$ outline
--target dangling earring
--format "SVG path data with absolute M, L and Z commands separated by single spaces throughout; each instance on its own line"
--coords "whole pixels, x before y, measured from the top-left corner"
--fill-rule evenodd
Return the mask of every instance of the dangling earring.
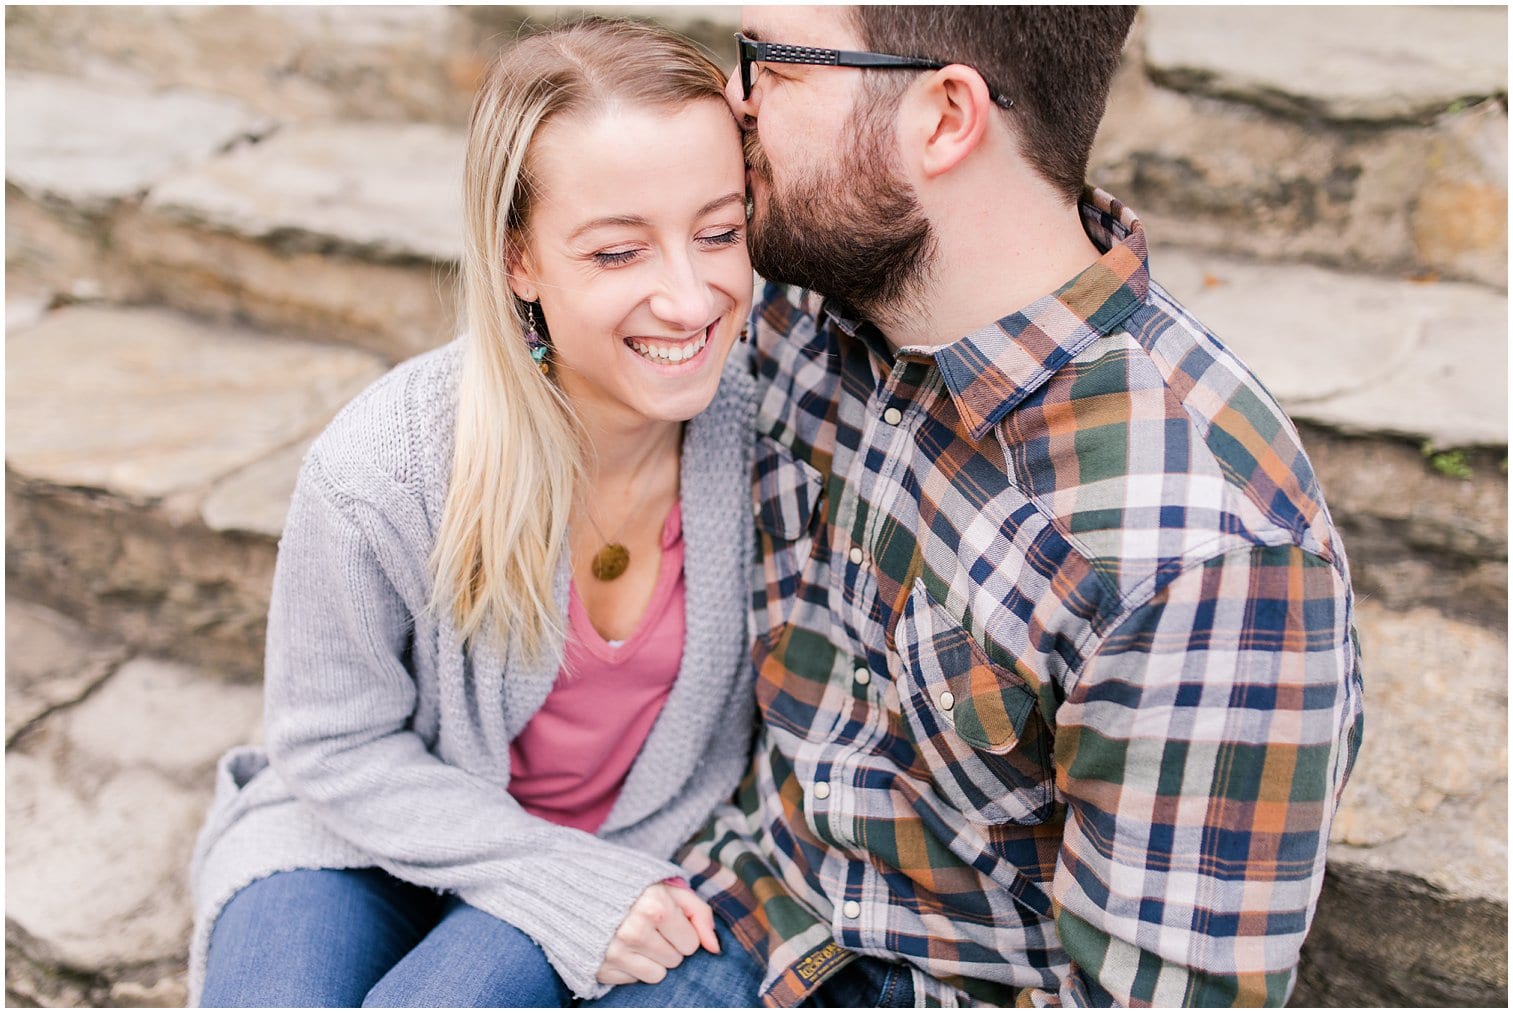
M 535 312 L 533 304 L 527 304 L 527 329 L 524 336 L 532 358 L 543 375 L 550 375 L 550 364 L 548 360 L 549 347 L 538 330 Z

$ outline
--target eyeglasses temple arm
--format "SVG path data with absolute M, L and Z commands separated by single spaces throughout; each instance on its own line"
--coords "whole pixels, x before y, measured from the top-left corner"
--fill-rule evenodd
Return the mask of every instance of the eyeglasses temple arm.
M 942 69 L 946 64 L 932 60 L 867 52 L 847 51 L 836 51 L 837 65 L 849 67 L 890 67 L 932 69 Z

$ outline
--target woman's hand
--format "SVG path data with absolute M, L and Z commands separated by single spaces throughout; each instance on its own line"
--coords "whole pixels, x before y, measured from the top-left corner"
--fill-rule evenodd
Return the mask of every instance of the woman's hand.
M 596 977 L 599 982 L 612 985 L 640 982 L 655 984 L 663 980 L 668 970 L 676 967 L 701 945 L 712 954 L 719 952 L 711 908 L 690 889 L 670 883 L 649 886 L 634 904 L 612 938 Z

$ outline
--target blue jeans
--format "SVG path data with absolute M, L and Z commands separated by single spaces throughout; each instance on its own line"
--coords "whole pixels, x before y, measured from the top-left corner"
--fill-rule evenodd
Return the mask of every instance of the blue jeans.
M 452 897 L 406 883 L 378 869 L 348 870 L 300 870 L 277 873 L 241 889 L 222 910 L 211 933 L 202 1005 L 208 1007 L 396 1007 L 561 1006 L 571 997 L 535 942 L 517 929 Z
M 902 1008 L 916 1005 L 912 973 L 908 965 L 862 955 L 826 979 L 803 1005 L 833 1008 Z
M 457 899 L 405 883 L 378 869 L 302 870 L 277 873 L 241 889 L 223 909 L 212 929 L 202 1007 L 563 1007 L 571 1004 L 571 995 L 534 941 L 516 928 Z M 590 1005 L 611 1007 L 754 1006 L 762 972 L 722 926 L 720 957 L 697 951 L 657 985 L 621 985 Z

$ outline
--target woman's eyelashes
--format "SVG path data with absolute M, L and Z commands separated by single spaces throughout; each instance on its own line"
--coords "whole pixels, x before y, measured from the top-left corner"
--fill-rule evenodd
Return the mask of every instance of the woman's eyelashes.
M 707 246 L 716 247 L 730 246 L 739 244 L 743 239 L 742 229 L 738 227 L 733 227 L 713 235 L 701 237 L 699 241 Z
M 597 266 L 606 268 L 622 266 L 630 263 L 646 251 L 642 246 L 626 249 L 614 249 L 602 250 L 591 253 L 588 258 Z M 714 249 L 738 245 L 744 240 L 743 230 L 739 227 L 729 227 L 712 234 L 698 236 L 695 241 L 705 248 Z
M 617 266 L 628 263 L 635 258 L 640 251 L 636 249 L 614 251 L 602 251 L 593 253 L 590 258 L 599 266 L 608 267 Z

